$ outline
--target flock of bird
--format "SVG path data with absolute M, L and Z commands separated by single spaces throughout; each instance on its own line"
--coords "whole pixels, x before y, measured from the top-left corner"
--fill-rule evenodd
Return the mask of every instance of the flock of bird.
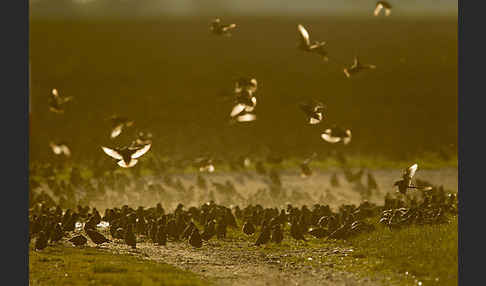
M 385 196 L 385 206 L 380 207 L 365 200 L 359 205 L 343 205 L 334 213 L 328 205 L 316 204 L 310 209 L 304 204 L 300 209 L 289 204 L 286 209 L 268 208 L 251 204 L 243 208 L 236 206 L 230 208 L 211 201 L 200 206 L 187 209 L 180 203 L 173 212 L 167 212 L 160 203 L 155 207 L 133 209 L 127 205 L 106 209 L 103 216 L 94 208 L 78 206 L 76 210 L 70 209 L 64 210 L 44 193 L 36 196 L 31 194 L 29 214 L 29 239 L 36 237 L 35 249 L 43 249 L 50 243 L 66 240 L 76 246 L 84 245 L 88 241 L 85 235 L 95 244 L 113 243 L 121 240 L 134 249 L 138 241 L 150 241 L 159 245 L 166 245 L 168 241 L 180 242 L 184 240 L 197 249 L 214 237 L 225 241 L 228 228 L 240 229 L 243 235 L 254 240 L 254 244 L 281 243 L 286 234 L 298 241 L 307 241 L 306 236 L 330 239 L 344 239 L 364 231 L 373 231 L 375 226 L 368 220 L 382 212 L 380 222 L 391 227 L 412 223 L 437 223 L 446 221 L 446 214 L 456 212 L 454 194 L 445 195 L 444 191 L 425 182 L 412 183 L 418 167 L 416 163 L 404 170 L 402 178 L 394 183 L 402 197 L 394 199 Z M 233 84 L 234 104 L 229 114 L 231 122 L 251 122 L 257 119 L 256 113 L 258 81 L 251 77 L 241 77 Z M 137 136 L 128 146 L 116 147 L 99 146 L 104 153 L 117 161 L 118 167 L 131 168 L 137 164 L 139 159 L 152 148 L 152 133 L 140 131 Z M 303 51 L 318 54 L 325 62 L 330 60 L 325 41 L 311 41 L 308 30 L 299 23 L 297 29 L 299 40 L 298 48 Z M 254 161 L 248 157 L 242 156 L 235 162 L 229 162 L 233 169 L 244 169 L 254 165 L 257 174 L 268 176 L 274 186 L 281 186 L 280 176 L 276 168 L 267 171 L 262 160 Z M 357 190 L 378 190 L 378 185 L 372 173 L 367 174 L 368 184 L 366 189 L 361 182 L 364 170 L 353 173 L 342 153 L 336 153 L 346 179 L 355 184 Z M 318 125 L 327 118 L 326 105 L 314 99 L 298 104 L 306 117 L 305 122 L 310 125 Z M 321 132 L 320 137 L 328 143 L 347 145 L 351 142 L 352 134 L 350 129 L 334 125 Z M 134 121 L 122 116 L 112 116 L 109 136 L 113 141 L 128 128 L 134 125 Z M 57 89 L 52 89 L 49 101 L 49 111 L 59 114 L 64 114 L 64 106 L 74 98 L 62 96 Z M 210 23 L 210 30 L 214 35 L 230 37 L 236 28 L 237 24 L 224 24 L 217 18 Z M 192 166 L 202 173 L 211 173 L 215 171 L 215 161 L 209 155 L 192 160 Z M 376 65 L 364 64 L 355 56 L 353 64 L 342 69 L 348 79 L 366 69 L 375 69 Z M 69 157 L 71 152 L 66 142 L 49 142 L 54 155 Z M 303 179 L 312 175 L 311 163 L 318 155 L 314 152 L 300 164 L 300 174 Z M 383 10 L 386 17 L 390 15 L 392 6 L 386 1 L 378 1 L 373 14 L 377 17 Z M 409 198 L 406 192 L 412 188 L 420 192 L 424 198 L 423 202 L 412 201 L 405 203 Z M 207 181 L 198 173 L 197 186 L 202 189 L 207 189 Z M 268 157 L 267 162 L 276 166 L 282 162 L 282 158 Z M 214 187 L 226 190 L 233 188 L 231 183 L 225 185 L 212 182 Z M 340 185 L 336 172 L 331 178 L 331 185 L 335 187 Z M 166 184 L 178 185 L 165 176 Z M 109 234 L 101 233 L 107 229 Z M 72 175 L 71 180 L 77 178 Z

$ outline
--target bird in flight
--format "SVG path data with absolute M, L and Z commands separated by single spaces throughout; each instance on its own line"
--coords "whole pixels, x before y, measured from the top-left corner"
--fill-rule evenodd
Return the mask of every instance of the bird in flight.
M 326 43 L 325 41 L 314 41 L 312 44 L 310 41 L 310 37 L 308 32 L 303 25 L 300 24 L 296 27 L 298 28 L 299 36 L 299 43 L 298 47 L 302 50 L 308 52 L 313 52 L 319 54 L 323 59 L 327 61 L 328 59 L 327 54 L 328 54 L 324 47 L 325 47 Z
M 353 75 L 363 70 L 370 69 L 376 69 L 376 66 L 371 64 L 364 64 L 360 63 L 359 58 L 356 56 L 353 63 L 350 67 L 344 69 L 343 71 L 347 78 L 349 78 Z
M 256 114 L 252 113 L 257 103 L 257 99 L 254 93 L 256 92 L 258 85 L 256 78 L 240 77 L 235 83 L 234 93 L 236 94 L 235 100 L 235 104 L 230 114 L 230 117 L 238 122 L 248 122 L 256 120 Z
M 406 191 L 411 188 L 414 189 L 418 189 L 427 191 L 432 189 L 432 187 L 428 186 L 417 186 L 412 184 L 412 180 L 418 168 L 418 164 L 413 164 L 413 165 L 404 170 L 404 172 L 401 180 L 395 182 L 394 185 L 398 187 L 398 192 L 403 193 L 401 194 L 406 194 Z
M 115 115 L 110 118 L 109 118 L 112 124 L 112 129 L 110 135 L 111 139 L 118 137 L 122 132 L 124 128 L 132 126 L 134 122 L 125 117 Z
M 63 155 L 67 157 L 68 157 L 72 154 L 71 153 L 70 149 L 66 143 L 67 142 L 50 142 L 49 144 L 52 151 L 55 155 Z
M 345 129 L 341 127 L 336 126 L 332 126 L 334 127 L 326 129 L 321 135 L 321 138 L 327 142 L 334 144 L 335 143 L 341 142 L 345 145 L 349 144 L 351 140 L 352 136 L 351 131 L 350 129 Z
M 73 98 L 72 96 L 64 97 L 60 96 L 58 90 L 54 88 L 51 92 L 51 96 L 49 98 L 49 103 L 48 101 L 49 106 L 49 110 L 52 112 L 61 114 L 64 113 L 63 105 L 68 102 L 72 100 Z
M 120 148 L 114 148 L 112 149 L 101 145 L 102 150 L 109 156 L 117 160 L 119 160 L 118 165 L 123 168 L 128 168 L 132 167 L 136 165 L 138 161 L 137 159 L 149 151 L 151 147 L 151 144 L 148 144 L 142 147 L 130 147 L 128 146 Z
M 236 28 L 236 24 L 222 24 L 220 18 L 216 18 L 212 20 L 210 26 L 210 31 L 214 34 L 216 35 L 231 36 L 231 31 L 235 29 Z
M 305 113 L 307 118 L 307 122 L 312 125 L 320 123 L 323 119 L 324 117 L 323 113 L 325 109 L 325 105 L 320 102 L 315 100 L 312 100 L 308 102 L 303 102 L 299 104 L 299 106 L 304 113 Z
M 391 13 L 392 6 L 386 1 L 378 1 L 374 10 L 374 16 L 378 16 L 382 10 L 384 10 L 385 16 L 389 16 Z

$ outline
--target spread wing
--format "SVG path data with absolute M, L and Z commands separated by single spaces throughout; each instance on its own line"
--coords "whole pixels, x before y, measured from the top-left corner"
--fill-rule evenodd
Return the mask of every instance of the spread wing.
M 123 124 L 120 124 L 118 125 L 112 129 L 111 136 L 110 134 L 111 138 L 115 138 L 119 136 L 121 133 L 123 128 Z
M 116 151 L 107 147 L 101 146 L 102 150 L 109 156 L 113 158 L 118 160 L 122 160 L 123 158 L 121 154 L 120 154 Z
M 151 144 L 148 144 L 143 147 L 139 149 L 130 156 L 132 157 L 130 158 L 135 159 L 140 157 L 150 150 L 151 146 Z
M 58 155 L 62 153 L 62 148 L 60 146 L 53 144 L 50 145 L 52 150 L 54 154 Z
M 407 169 L 407 174 L 411 179 L 414 176 L 418 168 L 418 164 L 415 164 L 411 166 Z
M 247 113 L 248 114 L 241 115 L 236 118 L 237 121 L 240 122 L 248 122 L 256 120 L 256 116 L 255 114 Z
M 62 151 L 65 155 L 69 157 L 71 154 L 69 147 L 65 145 L 63 145 L 60 147 Z
M 382 9 L 384 8 L 382 3 L 378 2 L 374 11 L 374 16 L 378 16 Z
M 341 139 L 340 137 L 334 137 L 330 135 L 327 133 L 322 133 L 321 136 L 322 139 L 330 143 L 336 143 L 342 140 Z
M 232 110 L 230 116 L 233 117 L 239 114 L 244 110 L 245 110 L 246 106 L 244 104 L 240 104 L 240 103 L 236 105 L 235 105 Z
M 309 34 L 305 28 L 301 25 L 299 23 L 298 28 L 299 33 L 300 37 L 300 40 L 302 44 L 307 46 L 310 45 Z

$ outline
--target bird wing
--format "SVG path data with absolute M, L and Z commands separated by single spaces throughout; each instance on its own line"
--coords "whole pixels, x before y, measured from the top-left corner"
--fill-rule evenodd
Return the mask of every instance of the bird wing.
M 382 3 L 378 2 L 375 8 L 374 12 L 374 16 L 378 16 L 381 10 L 384 8 Z
M 351 77 L 351 75 L 348 69 L 347 68 L 343 68 L 345 69 L 343 70 L 346 77 L 349 78 Z
M 64 145 L 60 146 L 61 149 L 64 154 L 69 157 L 71 154 L 69 147 L 67 145 Z
M 299 35 L 302 37 L 300 39 L 303 45 L 309 46 L 310 45 L 309 34 L 305 28 L 300 24 L 298 26 Z
M 230 25 L 226 25 L 222 27 L 223 32 L 226 32 L 232 29 L 236 28 L 236 24 L 228 24 Z
M 245 110 L 246 106 L 244 104 L 238 103 L 238 104 L 234 106 L 230 114 L 231 117 L 234 117 L 239 114 L 244 110 Z
M 151 144 L 148 144 L 143 147 L 139 149 L 130 156 L 132 157 L 130 158 L 135 159 L 140 157 L 150 150 L 151 146 Z
M 255 114 L 247 113 L 248 114 L 241 115 L 236 118 L 237 121 L 240 122 L 248 122 L 256 120 L 256 116 Z
M 110 138 L 115 138 L 119 136 L 121 133 L 123 128 L 123 124 L 120 124 L 118 125 L 113 128 L 110 136 L 112 137 Z
M 120 167 L 125 168 L 129 168 L 135 166 L 137 164 L 138 160 L 134 159 L 131 159 L 128 165 L 127 165 L 125 161 L 123 160 L 118 161 L 118 163 L 117 163 Z
M 61 147 L 55 144 L 50 144 L 52 150 L 54 154 L 58 155 L 61 154 L 62 150 Z
M 321 122 L 322 121 L 313 117 L 310 117 L 309 122 L 309 124 L 313 124 L 311 125 L 317 124 Z
M 101 146 L 102 150 L 109 156 L 113 158 L 118 160 L 122 160 L 123 158 L 121 154 L 114 150 L 107 147 Z
M 415 164 L 411 166 L 407 169 L 406 173 L 411 179 L 414 176 L 418 168 L 418 164 Z
M 322 139 L 330 143 L 336 143 L 342 140 L 341 139 L 340 137 L 334 137 L 327 133 L 322 133 L 321 136 Z

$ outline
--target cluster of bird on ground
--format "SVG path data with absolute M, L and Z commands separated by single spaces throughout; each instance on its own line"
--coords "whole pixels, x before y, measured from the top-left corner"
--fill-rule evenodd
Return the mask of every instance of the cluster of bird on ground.
M 157 245 L 165 245 L 169 242 L 186 242 L 196 248 L 200 248 L 214 238 L 224 241 L 248 240 L 250 245 L 260 246 L 269 243 L 281 243 L 286 235 L 295 240 L 305 242 L 311 237 L 319 239 L 347 239 L 363 232 L 375 231 L 378 222 L 392 229 L 413 224 L 430 224 L 447 223 L 449 215 L 457 215 L 457 197 L 452 193 L 446 193 L 443 188 L 435 186 L 427 191 L 421 190 L 421 197 L 398 197 L 394 198 L 387 194 L 383 207 L 365 200 L 357 206 L 353 204 L 343 204 L 335 212 L 326 204 L 314 204 L 310 209 L 306 204 L 299 208 L 289 203 L 283 208 L 266 208 L 259 204 L 251 204 L 241 209 L 238 205 L 229 207 L 210 201 L 199 206 L 192 206 L 186 209 L 181 203 L 171 212 L 166 211 L 159 202 L 155 207 L 146 208 L 141 206 L 135 209 L 127 205 L 105 209 L 103 215 L 95 208 L 79 205 L 75 208 L 62 209 L 55 201 L 43 192 L 31 198 L 29 213 L 29 242 L 35 237 L 34 249 L 41 250 L 51 244 L 62 242 L 71 243 L 75 246 L 85 245 L 89 239 L 96 245 L 107 243 L 124 243 L 135 249 L 138 242 L 151 242 Z M 375 221 L 378 216 L 380 221 Z M 230 229 L 232 234 L 228 235 Z

